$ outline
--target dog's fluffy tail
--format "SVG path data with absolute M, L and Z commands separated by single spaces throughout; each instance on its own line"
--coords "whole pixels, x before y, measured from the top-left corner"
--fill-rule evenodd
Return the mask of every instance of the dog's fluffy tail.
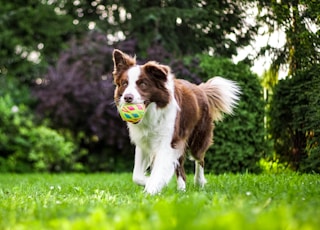
M 200 84 L 199 87 L 204 91 L 207 96 L 212 109 L 212 116 L 214 121 L 218 121 L 223 119 L 223 113 L 229 114 L 233 114 L 233 108 L 238 104 L 239 98 L 240 92 L 241 94 L 240 88 L 236 82 L 219 77 L 215 77 L 210 79 L 205 83 Z

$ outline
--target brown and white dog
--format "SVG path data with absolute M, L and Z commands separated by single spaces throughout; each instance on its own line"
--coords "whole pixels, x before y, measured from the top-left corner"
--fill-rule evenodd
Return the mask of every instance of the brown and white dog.
M 131 140 L 135 145 L 135 160 L 133 172 L 133 181 L 140 185 L 145 186 L 145 192 L 152 194 L 159 193 L 165 185 L 167 185 L 175 172 L 177 176 L 178 190 L 186 190 L 186 178 L 183 165 L 185 157 L 185 151 L 189 149 L 192 157 L 195 161 L 195 170 L 194 183 L 202 187 L 206 184 L 204 173 L 204 161 L 205 153 L 212 143 L 213 133 L 213 122 L 222 119 L 223 113 L 231 114 L 234 106 L 238 103 L 240 90 L 235 82 L 219 77 L 215 77 L 200 85 L 196 85 L 184 80 L 176 79 L 171 72 L 170 67 L 151 61 L 143 65 L 137 65 L 134 58 L 118 50 L 114 50 L 113 54 L 114 68 L 113 75 L 116 86 L 114 98 L 117 106 L 127 103 L 145 103 L 146 111 L 142 120 L 138 124 L 127 123 Z M 146 169 L 151 168 L 150 176 L 146 176 Z

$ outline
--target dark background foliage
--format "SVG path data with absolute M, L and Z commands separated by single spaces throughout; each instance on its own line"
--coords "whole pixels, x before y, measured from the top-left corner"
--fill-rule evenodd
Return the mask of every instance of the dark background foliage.
M 320 79 L 318 74 L 320 69 L 320 65 L 315 65 L 307 69 L 295 73 L 294 77 L 287 80 L 283 80 L 276 86 L 271 104 L 270 115 L 270 129 L 274 143 L 275 150 L 277 154 L 277 158 L 282 162 L 288 163 L 290 167 L 296 170 L 307 172 L 310 171 L 320 173 L 320 156 L 319 137 L 320 125 L 319 114 L 320 97 L 315 91 L 319 92 Z

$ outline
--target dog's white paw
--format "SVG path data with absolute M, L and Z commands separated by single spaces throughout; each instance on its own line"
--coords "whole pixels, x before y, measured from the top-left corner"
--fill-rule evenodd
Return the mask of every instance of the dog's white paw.
M 177 189 L 180 191 L 186 191 L 186 184 L 182 177 L 179 176 L 177 180 Z
M 203 177 L 195 177 L 194 180 L 194 184 L 202 188 L 204 187 L 207 182 L 207 180 Z
M 148 180 L 145 187 L 144 192 L 148 193 L 146 194 L 154 195 L 159 194 L 161 191 L 163 186 L 162 186 L 158 183 L 153 182 L 152 180 Z
M 135 183 L 141 186 L 145 186 L 147 182 L 147 178 L 148 179 L 146 176 L 142 176 L 138 177 L 139 176 L 133 176 L 133 178 L 132 178 L 134 183 Z

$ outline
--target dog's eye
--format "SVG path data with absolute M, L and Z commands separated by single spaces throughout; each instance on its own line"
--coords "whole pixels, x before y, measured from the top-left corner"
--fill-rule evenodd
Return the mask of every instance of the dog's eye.
M 138 83 L 139 87 L 143 88 L 147 87 L 147 83 L 145 81 L 141 81 L 139 82 Z
M 121 81 L 121 86 L 124 87 L 125 87 L 129 84 L 128 83 L 127 81 L 123 81 L 122 83 Z

